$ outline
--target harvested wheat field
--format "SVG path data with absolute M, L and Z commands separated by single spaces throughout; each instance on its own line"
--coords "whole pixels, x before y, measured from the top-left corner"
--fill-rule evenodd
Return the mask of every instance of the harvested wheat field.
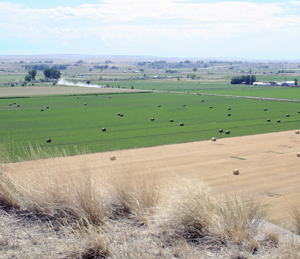
M 128 89 L 114 88 L 87 87 L 62 86 L 37 87 L 31 86 L 33 87 L 27 86 L 29 87 L 6 87 L 8 88 L 1 87 L 0 90 L 0 96 L 3 97 L 18 96 L 22 97 L 25 96 L 48 95 L 52 95 L 61 94 L 65 95 L 68 94 L 84 94 L 99 93 L 97 94 L 106 93 L 132 92 L 137 91 L 137 90 Z M 138 90 L 141 91 L 143 90 Z
M 224 194 L 233 196 L 237 195 L 247 199 L 253 198 L 260 201 L 267 206 L 270 221 L 282 227 L 289 228 L 291 208 L 300 197 L 300 177 L 299 168 L 300 158 L 296 156 L 300 149 L 300 136 L 293 131 L 282 132 L 239 137 L 219 139 L 215 142 L 207 141 L 153 147 L 92 154 L 63 158 L 7 164 L 5 170 L 10 171 L 15 179 L 22 178 L 26 175 L 26 179 L 31 179 L 30 175 L 46 169 L 48 173 L 61 174 L 65 171 L 77 171 L 96 172 L 98 177 L 107 177 L 112 174 L 119 178 L 127 176 L 128 172 L 136 178 L 138 178 L 146 173 L 150 173 L 154 175 L 162 190 L 167 192 L 172 183 L 181 183 L 182 179 L 202 180 L 209 184 L 214 195 Z M 239 169 L 239 175 L 232 174 L 234 169 Z M 113 155 L 117 158 L 113 161 L 109 158 Z

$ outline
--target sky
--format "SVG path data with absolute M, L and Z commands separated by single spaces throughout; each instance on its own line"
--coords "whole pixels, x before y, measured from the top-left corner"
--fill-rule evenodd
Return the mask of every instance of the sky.
M 44 1 L 36 0 L 15 0 L 3 2 L 0 1 L 0 55 L 66 54 L 109 55 L 142 55 L 164 57 L 201 57 L 224 58 L 229 57 L 259 59 L 300 59 L 300 1 L 291 1 L 269 0 L 253 1 L 161 0 L 59 0 Z

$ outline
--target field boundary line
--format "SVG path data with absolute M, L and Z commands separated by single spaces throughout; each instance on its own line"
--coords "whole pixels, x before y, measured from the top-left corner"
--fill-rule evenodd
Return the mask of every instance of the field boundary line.
M 263 100 L 276 101 L 293 102 L 300 102 L 300 100 L 298 99 L 287 99 L 279 98 L 261 97 L 244 96 L 232 95 L 226 95 L 218 94 L 200 93 L 183 92 L 173 91 L 169 91 L 155 90 L 152 92 L 160 92 L 169 93 L 186 94 L 191 94 L 196 95 L 200 94 L 201 95 L 225 97 L 245 98 L 248 99 Z

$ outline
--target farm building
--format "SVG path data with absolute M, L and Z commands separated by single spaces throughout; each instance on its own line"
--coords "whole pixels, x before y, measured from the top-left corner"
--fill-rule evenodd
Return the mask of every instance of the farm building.
M 282 81 L 281 84 L 283 86 L 297 86 L 297 82 L 293 81 Z
M 270 86 L 270 83 L 258 82 L 253 82 L 253 85 L 262 86 Z

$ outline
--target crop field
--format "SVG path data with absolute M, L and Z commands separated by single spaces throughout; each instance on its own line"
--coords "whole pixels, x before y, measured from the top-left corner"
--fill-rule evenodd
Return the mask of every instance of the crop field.
M 129 94 L 93 95 L 80 95 L 78 100 L 76 96 L 31 97 L 25 98 L 0 99 L 1 120 L 0 133 L 0 142 L 5 141 L 10 144 L 10 152 L 17 156 L 19 151 L 16 147 L 21 142 L 25 147 L 28 143 L 44 145 L 51 147 L 67 147 L 71 149 L 75 146 L 80 149 L 86 146 L 92 153 L 97 152 L 162 145 L 174 143 L 181 143 L 211 139 L 212 135 L 221 138 L 271 132 L 275 132 L 299 128 L 300 116 L 300 104 L 289 102 L 280 102 L 256 100 L 248 100 L 236 98 L 165 93 L 140 93 Z M 52 139 L 52 143 L 45 143 L 48 138 Z M 230 134 L 225 134 L 226 130 L 230 130 Z M 223 129 L 223 133 L 219 133 L 219 129 Z M 123 117 L 117 115 L 123 113 Z M 185 126 L 179 126 L 181 122 Z M 271 122 L 266 121 L 271 118 Z M 107 131 L 102 131 L 103 127 Z

